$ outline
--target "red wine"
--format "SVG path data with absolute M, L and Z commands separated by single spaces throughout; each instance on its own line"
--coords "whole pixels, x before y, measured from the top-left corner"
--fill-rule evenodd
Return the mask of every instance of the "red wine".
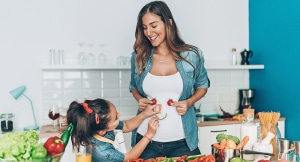
M 49 113 L 48 116 L 50 119 L 55 120 L 61 115 L 58 113 L 52 114 L 54 113 Z
M 250 108 L 250 105 L 242 105 L 244 109 L 245 108 Z

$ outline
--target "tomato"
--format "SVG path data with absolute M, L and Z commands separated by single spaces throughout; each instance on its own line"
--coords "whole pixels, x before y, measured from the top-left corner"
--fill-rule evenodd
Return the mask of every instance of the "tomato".
M 158 161 L 154 158 L 151 158 L 144 161 L 145 162 L 156 162 Z
M 171 100 L 170 98 L 167 102 L 167 103 L 170 107 L 173 102 L 172 98 Z
M 141 158 L 140 158 L 133 160 L 129 160 L 129 162 L 144 162 L 145 160 Z
M 216 160 L 214 156 L 212 155 L 205 155 L 207 156 L 203 157 L 203 162 L 216 162 Z
M 270 160 L 268 160 L 260 159 L 262 160 L 258 160 L 258 162 L 270 162 Z
M 182 155 L 184 156 L 180 156 L 177 160 L 177 162 L 185 162 L 185 161 L 188 156 L 189 155 Z
M 157 102 L 156 98 L 154 98 L 150 101 L 152 101 L 152 105 L 155 105 Z
M 156 160 L 159 160 L 157 161 L 161 160 L 165 160 L 167 158 L 162 156 L 160 157 L 156 157 Z

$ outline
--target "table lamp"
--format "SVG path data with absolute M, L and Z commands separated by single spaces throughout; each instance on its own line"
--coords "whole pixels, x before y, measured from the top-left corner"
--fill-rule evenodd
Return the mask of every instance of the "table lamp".
M 28 99 L 31 105 L 32 111 L 32 113 L 34 120 L 35 125 L 33 126 L 24 127 L 25 132 L 26 131 L 31 130 L 38 130 L 39 128 L 39 126 L 37 124 L 35 115 L 33 106 L 32 102 L 29 97 L 24 94 L 25 89 L 26 91 L 26 86 L 21 86 L 17 88 L 10 91 L 10 93 L 16 100 L 22 95 Z

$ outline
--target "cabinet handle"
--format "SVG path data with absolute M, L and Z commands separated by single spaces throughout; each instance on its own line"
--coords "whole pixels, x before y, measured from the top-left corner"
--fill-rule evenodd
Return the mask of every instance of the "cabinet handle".
M 227 130 L 214 130 L 216 131 L 211 131 L 211 133 L 222 132 L 227 132 Z

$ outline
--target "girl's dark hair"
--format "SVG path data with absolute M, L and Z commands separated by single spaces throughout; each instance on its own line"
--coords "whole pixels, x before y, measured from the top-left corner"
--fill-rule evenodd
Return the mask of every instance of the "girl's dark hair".
M 144 34 L 144 30 L 143 25 L 142 18 L 145 14 L 150 13 L 159 16 L 165 25 L 166 35 L 166 40 L 168 48 L 175 53 L 174 56 L 177 60 L 182 60 L 186 61 L 195 68 L 193 65 L 184 58 L 180 56 L 180 52 L 190 50 L 194 51 L 198 55 L 199 55 L 198 51 L 196 47 L 185 43 L 180 36 L 176 23 L 170 10 L 166 3 L 162 1 L 154 1 L 145 5 L 140 11 L 137 19 L 137 23 L 135 33 L 136 39 L 133 48 L 136 54 L 137 54 L 135 62 L 136 67 L 139 75 L 143 72 L 146 66 L 148 59 L 150 55 L 151 49 L 153 47 L 148 39 Z
M 88 114 L 81 103 L 74 101 L 71 103 L 67 112 L 67 120 L 68 124 L 73 123 L 74 127 L 74 129 L 71 135 L 71 139 L 73 146 L 73 150 L 75 150 L 79 151 L 80 145 L 86 146 L 92 144 L 90 137 L 92 136 L 101 130 L 103 130 L 107 129 L 108 125 L 108 123 L 110 120 L 108 115 L 110 112 L 109 104 L 107 100 L 101 99 L 96 99 L 94 100 L 85 100 L 84 103 L 87 103 L 88 107 L 93 110 L 91 114 Z M 96 120 L 96 115 L 97 113 L 100 120 L 100 121 L 97 125 Z

